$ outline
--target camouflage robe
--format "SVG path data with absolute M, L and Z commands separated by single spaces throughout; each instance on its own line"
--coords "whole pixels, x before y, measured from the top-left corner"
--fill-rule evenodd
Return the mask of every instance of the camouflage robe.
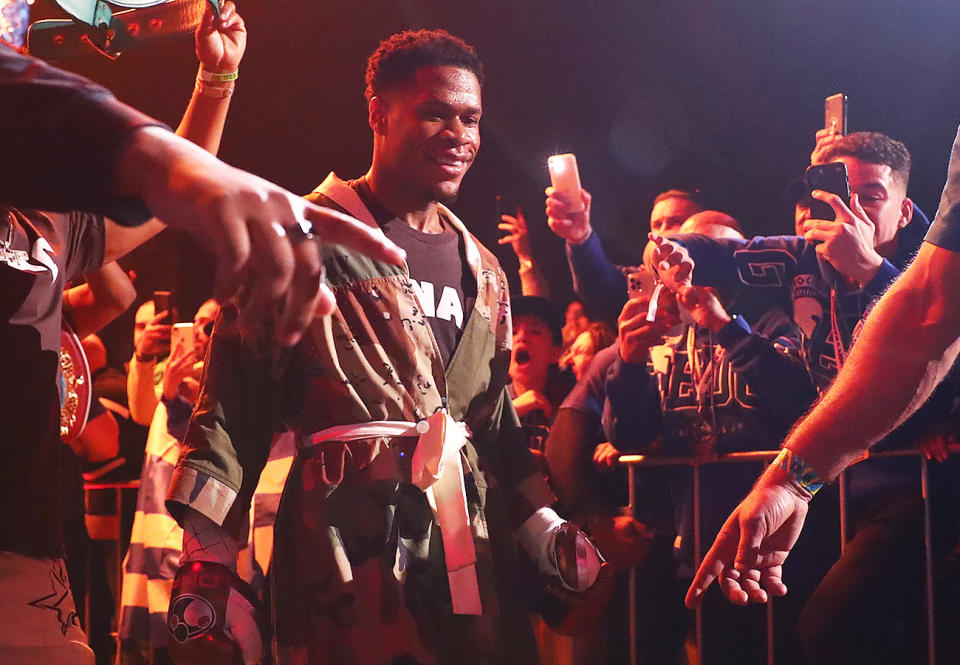
M 184 504 L 237 532 L 276 432 L 288 427 L 298 432 L 298 454 L 286 484 L 277 519 L 273 577 L 274 635 L 280 663 L 367 665 L 447 663 L 534 664 L 539 662 L 516 572 L 517 552 L 511 531 L 536 509 L 555 500 L 536 468 L 506 390 L 511 338 L 507 281 L 495 258 L 444 208 L 444 214 L 465 238 L 467 257 L 479 288 L 457 348 L 446 368 L 405 269 L 369 259 L 339 247 L 322 247 L 326 278 L 338 301 L 334 314 L 315 321 L 295 350 L 278 355 L 264 339 L 240 339 L 225 312 L 214 334 L 200 398 L 170 490 L 168 507 L 179 520 Z M 331 426 L 381 420 L 418 421 L 445 405 L 455 419 L 468 424 L 472 440 L 461 450 L 483 610 L 481 617 L 452 614 L 441 536 L 423 492 L 410 483 L 410 464 L 416 438 L 370 439 L 309 447 L 310 434 Z M 377 224 L 351 188 L 331 174 L 309 199 L 347 211 L 371 225 Z

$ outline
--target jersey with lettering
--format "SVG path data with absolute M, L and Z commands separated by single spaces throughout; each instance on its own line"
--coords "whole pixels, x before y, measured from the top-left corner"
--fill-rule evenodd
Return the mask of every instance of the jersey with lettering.
M 629 364 L 615 356 L 606 376 L 603 427 L 608 440 L 620 451 L 672 456 L 687 456 L 769 449 L 776 445 L 816 396 L 799 352 L 799 341 L 795 327 L 783 311 L 772 307 L 751 328 L 742 317 L 715 334 L 703 328 L 686 328 L 680 335 L 669 337 L 664 345 L 652 348 L 648 364 Z M 757 477 L 757 465 L 709 465 L 701 469 L 701 495 L 708 498 L 702 514 L 703 533 L 716 533 L 729 513 Z M 682 575 L 691 575 L 694 558 L 692 478 L 689 468 L 659 469 L 649 475 L 665 478 L 669 484 L 676 528 L 675 553 Z M 662 436 L 650 444 L 652 430 Z
M 0 549 L 36 556 L 60 555 L 59 508 L 60 493 L 51 489 L 58 487 L 67 472 L 60 463 L 59 402 L 56 377 L 58 372 L 62 292 L 68 281 L 101 264 L 104 251 L 104 225 L 102 217 L 85 213 L 48 213 L 0 207 L 0 450 L 5 464 L 0 472 Z
M 406 251 L 410 278 L 423 310 L 423 315 L 430 325 L 445 365 L 448 365 L 459 341 L 462 330 L 472 308 L 473 297 L 464 294 L 475 294 L 477 289 L 474 276 L 466 261 L 465 249 L 462 237 L 440 216 L 444 227 L 442 233 L 425 233 L 414 229 L 385 209 L 373 195 L 364 178 L 349 182 L 372 213 L 387 237 Z
M 696 265 L 693 276 L 694 282 L 708 286 L 720 286 L 724 291 L 765 307 L 776 305 L 790 312 L 803 337 L 803 348 L 809 369 L 818 389 L 822 391 L 830 384 L 849 351 L 857 325 L 871 304 L 879 297 L 906 266 L 915 254 L 929 225 L 927 217 L 915 207 L 912 221 L 899 232 L 897 249 L 894 255 L 884 260 L 878 272 L 871 282 L 859 288 L 850 287 L 832 266 L 816 252 L 817 243 L 808 243 L 802 236 L 758 236 L 748 240 L 717 240 L 697 235 L 682 235 L 674 238 L 687 248 Z M 741 311 L 749 317 L 751 312 Z

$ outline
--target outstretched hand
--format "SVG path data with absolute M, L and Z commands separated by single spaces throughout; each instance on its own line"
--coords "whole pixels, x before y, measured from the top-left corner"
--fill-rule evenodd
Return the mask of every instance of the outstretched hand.
M 663 236 L 651 233 L 647 236 L 654 246 L 649 255 L 649 266 L 651 270 L 666 287 L 672 291 L 679 292 L 682 286 L 691 284 L 693 270 L 695 265 L 687 250 L 680 244 Z
M 739 605 L 767 602 L 769 595 L 784 596 L 788 590 L 782 579 L 782 566 L 800 534 L 807 512 L 810 496 L 796 487 L 782 469 L 771 465 L 765 472 L 753 489 L 727 519 L 712 546 L 704 558 L 686 595 L 685 604 L 692 609 L 698 606 L 704 593 L 715 580 L 719 579 L 722 592 L 730 602 Z
M 258 328 L 276 317 L 275 338 L 283 345 L 294 345 L 315 316 L 328 314 L 335 308 L 335 297 L 323 281 L 319 242 L 339 244 L 379 260 L 401 265 L 406 255 L 380 232 L 349 216 L 313 204 L 268 181 L 225 164 L 192 143 L 159 128 L 149 127 L 137 130 L 121 156 L 116 171 L 118 194 L 139 197 L 156 216 L 173 227 L 193 233 L 215 253 L 217 266 L 216 295 L 221 303 L 243 291 L 239 322 L 242 329 Z
M 507 215 L 505 214 L 501 216 L 501 221 L 498 225 L 498 229 L 507 232 L 507 235 L 498 239 L 498 245 L 510 244 L 519 261 L 530 261 L 532 256 L 530 246 L 530 240 L 525 218 L 519 205 L 516 211 L 516 216 Z

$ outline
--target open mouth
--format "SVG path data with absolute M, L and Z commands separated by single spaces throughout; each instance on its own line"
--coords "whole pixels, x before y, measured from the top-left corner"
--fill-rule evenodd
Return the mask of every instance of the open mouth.
M 530 362 L 531 358 L 529 351 L 525 349 L 520 349 L 515 352 L 514 361 L 519 365 L 524 365 Z

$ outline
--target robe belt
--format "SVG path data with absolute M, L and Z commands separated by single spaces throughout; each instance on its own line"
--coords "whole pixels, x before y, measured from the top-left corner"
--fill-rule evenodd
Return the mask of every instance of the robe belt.
M 420 422 L 394 421 L 377 421 L 335 426 L 318 431 L 308 438 L 313 446 L 329 442 L 346 442 L 368 438 L 419 436 L 412 458 L 411 476 L 413 484 L 424 491 L 441 532 L 454 614 L 481 615 L 481 606 L 476 567 L 476 553 L 466 500 L 463 465 L 460 449 L 466 444 L 469 431 L 466 424 L 454 420 L 444 408 Z

